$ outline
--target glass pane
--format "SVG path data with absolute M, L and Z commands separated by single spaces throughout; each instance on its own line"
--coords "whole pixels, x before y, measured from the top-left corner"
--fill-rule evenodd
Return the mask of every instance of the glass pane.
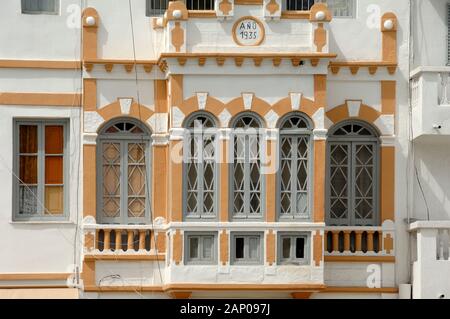
M 348 181 L 349 159 L 349 146 L 346 144 L 335 144 L 330 147 L 331 156 L 330 157 L 330 218 L 345 219 L 348 217 Z
M 250 237 L 249 240 L 249 258 L 253 260 L 256 259 L 258 259 L 259 255 L 259 237 Z
M 118 217 L 120 214 L 120 198 L 118 197 L 104 197 L 103 200 L 103 212 L 106 217 Z
M 373 217 L 374 210 L 373 203 L 374 170 L 374 145 L 370 144 L 363 144 L 361 145 L 355 145 L 355 182 L 354 187 L 355 199 L 355 216 L 359 219 L 365 219 L 370 221 Z
M 189 240 L 189 258 L 191 259 L 195 259 L 199 258 L 199 238 L 197 237 L 190 237 Z
M 45 209 L 44 213 L 54 215 L 63 214 L 63 187 L 61 186 L 46 186 L 45 189 Z
M 63 184 L 63 157 L 61 156 L 46 156 L 45 161 L 45 183 L 48 184 Z
M 306 256 L 304 256 L 305 238 L 301 237 L 297 237 L 296 240 L 295 254 L 296 254 L 295 258 L 303 258 Z
M 131 165 L 129 165 L 128 170 L 128 195 L 131 196 L 136 195 L 145 196 L 146 175 L 145 170 L 145 166 Z
M 25 153 L 30 154 L 37 153 L 38 149 L 38 134 L 37 132 L 38 130 L 36 125 L 20 125 L 19 134 L 19 139 L 20 143 L 19 152 L 21 153 Z
M 242 237 L 236 237 L 235 240 L 235 257 L 236 259 L 240 259 L 244 258 L 244 238 Z
M 204 236 L 203 239 L 203 258 L 206 259 L 212 259 L 213 257 L 213 242 L 214 240 L 212 236 Z
M 29 186 L 21 185 L 19 189 L 19 214 L 36 214 L 37 212 L 37 186 Z
M 19 175 L 21 182 L 21 183 L 28 184 L 37 184 L 37 156 L 20 156 L 20 162 Z
M 134 217 L 136 218 L 145 216 L 145 198 L 128 197 L 128 216 L 130 217 Z
M 63 154 L 64 142 L 64 137 L 63 126 L 59 125 L 54 125 L 56 126 L 45 126 L 45 153 L 48 154 Z
M 289 237 L 283 237 L 282 240 L 282 258 L 284 259 L 288 259 L 290 258 L 291 240 Z

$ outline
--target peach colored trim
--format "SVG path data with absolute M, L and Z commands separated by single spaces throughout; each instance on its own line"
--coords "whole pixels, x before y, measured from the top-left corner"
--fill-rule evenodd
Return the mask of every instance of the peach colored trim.
M 317 21 L 315 17 L 317 12 L 322 11 L 325 13 L 325 19 L 318 21 L 321 22 L 328 22 L 332 20 L 332 15 L 327 6 L 325 3 L 315 3 L 310 9 L 310 21 L 313 22 Z
M 324 256 L 324 261 L 327 262 L 349 262 L 351 263 L 358 262 L 371 263 L 369 262 L 378 263 L 395 263 L 395 256 Z
M 309 299 L 312 293 L 313 292 L 294 292 L 292 293 L 291 294 L 292 298 L 295 299 Z
M 293 111 L 292 109 L 290 97 L 286 97 L 277 102 L 271 106 L 271 109 L 275 112 L 281 117 L 286 114 Z M 300 110 L 311 118 L 318 108 L 315 105 L 314 101 L 313 101 L 302 96 L 300 103 Z
M 91 251 L 98 247 L 94 247 L 96 246 L 95 237 L 93 233 L 85 233 L 84 240 L 84 247 L 89 251 Z
M 266 218 L 267 222 L 275 222 L 276 218 L 276 171 L 274 170 L 266 175 Z M 267 161 L 268 161 L 266 165 L 270 166 L 271 165 L 273 166 L 277 164 L 272 162 L 277 161 L 276 157 L 277 153 L 277 144 L 273 141 L 268 140 L 266 143 L 266 147 L 267 153 L 266 157 Z
M 97 108 L 97 81 L 94 79 L 84 79 L 83 81 L 84 85 L 83 106 L 84 111 L 95 111 Z
M 370 288 L 366 287 L 339 287 L 335 286 L 335 287 L 328 286 L 320 293 L 398 293 L 398 288 L 394 287 Z
M 280 5 L 274 0 L 270 0 L 270 2 L 268 2 L 266 6 L 266 10 L 272 15 L 273 15 L 280 9 Z
M 174 26 L 171 31 L 171 40 L 172 44 L 175 49 L 176 52 L 181 52 L 181 49 L 185 42 L 184 39 L 184 30 L 181 26 L 180 22 L 178 21 L 176 21 Z
M 183 237 L 180 231 L 181 230 L 176 230 L 176 231 L 173 236 L 173 260 L 177 266 L 178 265 L 182 262 L 183 240 Z
M 309 19 L 310 17 L 310 12 L 308 11 L 282 11 L 281 14 L 281 18 L 284 19 Z
M 249 291 L 256 290 L 279 291 L 296 291 L 300 290 L 315 291 L 319 291 L 325 289 L 326 286 L 322 284 L 206 284 L 185 283 L 181 284 L 171 284 L 164 286 L 164 290 L 195 291 L 225 291 L 242 290 Z
M 272 229 L 270 229 L 266 237 L 266 260 L 270 267 L 271 266 L 275 263 L 276 246 L 275 239 L 275 235 Z
M 382 60 L 388 62 L 397 63 L 397 19 L 394 13 L 389 12 L 384 14 L 381 18 L 382 45 Z M 387 30 L 384 26 L 384 22 L 387 20 L 392 20 L 393 24 L 393 28 L 391 30 Z
M 229 0 L 222 0 L 219 5 L 219 9 L 222 13 L 223 15 L 227 16 L 231 12 L 233 8 Z
M 236 5 L 261 5 L 263 4 L 263 0 L 235 0 L 234 3 Z
M 135 254 L 131 255 L 127 254 L 92 254 L 90 255 L 85 255 L 84 258 L 85 261 L 106 261 L 104 260 L 111 261 L 141 261 L 139 260 L 155 261 L 159 260 L 160 261 L 164 261 L 166 257 L 164 254 L 157 254 L 159 255 L 151 254 L 146 255 L 142 254 Z
M 96 284 L 95 274 L 96 268 L 95 261 L 90 260 L 92 261 L 83 261 L 83 271 L 81 275 L 82 279 L 83 279 L 83 283 L 86 289 L 86 286 L 95 286 Z
M 25 280 L 23 281 L 30 280 L 65 280 L 74 274 L 68 273 L 3 273 L 5 274 L 0 274 L 0 281 L 18 281 Z M 4 286 L 0 286 L 0 290 L 2 287 Z
M 316 267 L 319 267 L 321 263 L 323 255 L 322 235 L 321 235 L 319 230 L 317 230 L 313 237 L 313 257 L 314 263 Z
M 216 17 L 216 13 L 215 10 L 188 10 L 188 14 L 189 18 L 214 18 Z M 227 13 L 224 12 L 225 16 Z M 220 5 L 223 3 L 222 1 Z
M 117 101 L 103 107 L 97 111 L 103 118 L 106 122 L 114 118 L 123 116 L 127 116 L 135 118 L 141 121 L 147 125 L 146 122 L 154 113 L 153 111 L 146 106 L 142 105 L 143 104 L 139 105 L 133 101 L 128 115 L 126 114 L 122 114 L 120 103 Z
M 228 156 L 229 144 L 229 140 L 222 139 L 220 145 L 221 143 L 221 151 L 220 174 L 220 178 L 223 184 L 222 185 L 227 183 L 227 179 L 229 170 L 228 169 L 229 165 L 227 160 Z M 220 221 L 224 222 L 228 221 L 228 204 L 229 200 L 228 195 L 228 187 L 220 187 Z M 219 114 L 218 112 L 214 114 Z
M 321 107 L 325 107 L 327 104 L 327 87 L 326 89 L 327 81 L 327 76 L 325 75 L 314 75 L 314 103 L 317 109 Z
M 166 237 L 167 237 L 165 232 L 158 232 L 156 238 L 156 249 L 158 253 L 165 253 L 166 251 Z
M 170 83 L 171 92 L 170 93 L 171 100 L 170 102 L 170 106 L 181 106 L 183 102 L 183 75 L 171 75 L 169 79 Z
M 224 266 L 228 263 L 229 259 L 228 260 L 229 254 L 229 236 L 225 230 L 222 230 L 221 234 L 220 232 L 220 261 Z
M 353 75 L 357 73 L 360 68 L 368 68 L 370 74 L 372 75 L 376 73 L 379 68 L 383 67 L 387 68 L 389 74 L 394 74 L 397 67 L 397 63 L 385 61 L 331 61 L 329 64 L 329 68 L 333 74 L 338 74 L 341 68 L 345 68 L 348 67 Z
M 314 43 L 316 46 L 317 52 L 322 52 L 326 44 L 327 33 L 325 29 L 324 28 L 324 24 L 322 23 L 318 23 L 318 27 L 314 30 Z
M 396 81 L 381 81 L 381 88 L 382 110 L 381 114 L 395 114 L 396 102 Z
M 88 59 L 93 59 L 97 58 L 97 36 L 99 21 L 99 16 L 97 11 L 94 8 L 90 7 L 84 10 L 82 15 L 83 23 L 83 51 L 82 49 L 83 55 L 83 60 Z M 96 22 L 94 26 L 90 26 L 86 24 L 86 17 L 90 16 L 94 17 Z
M 381 196 L 380 200 L 381 204 L 380 210 L 381 214 L 381 223 L 387 220 L 395 220 L 395 147 L 381 147 L 381 157 L 380 174 L 381 178 L 380 185 Z
M 84 145 L 83 148 L 83 198 L 83 217 L 90 216 L 96 217 L 96 163 L 96 145 Z
M 188 11 L 184 2 L 182 1 L 170 1 L 168 7 L 168 8 L 165 14 L 165 19 L 168 20 L 187 20 L 188 18 Z M 180 10 L 182 14 L 182 16 L 181 17 L 177 19 L 173 17 L 173 12 L 176 10 Z
M 242 17 L 235 21 L 232 28 L 232 34 L 234 42 L 240 46 L 258 46 L 264 41 L 265 37 L 265 29 L 263 23 L 258 19 L 252 16 L 242 16 Z M 260 38 L 253 44 L 242 44 L 236 36 L 236 29 L 237 29 L 239 25 L 243 20 L 251 20 L 257 23 L 261 31 Z
M 392 250 L 393 252 L 394 246 L 394 240 L 391 235 L 392 234 L 387 234 L 384 238 L 383 246 L 386 253 L 390 254 Z
M 53 60 L 55 61 L 49 60 L 0 60 L 0 68 L 26 68 L 49 69 L 63 69 L 76 70 L 81 69 L 81 61 L 65 61 L 59 60 L 61 61 Z
M 67 284 L 63 285 L 1 285 L 0 287 L 0 291 L 8 289 L 8 290 L 17 289 L 23 290 L 28 289 L 37 289 L 35 290 L 43 289 L 41 290 L 50 289 L 69 289 L 67 286 Z M 0 295 L 0 299 L 2 299 L 1 293 Z M 32 297 L 28 298 L 31 299 Z
M 25 105 L 48 106 L 58 106 L 81 107 L 81 94 L 75 93 L 8 93 L 0 93 L 0 105 Z
M 310 58 L 334 58 L 338 55 L 330 53 L 309 53 L 287 52 L 273 52 L 261 53 L 257 52 L 251 53 L 242 52 L 235 53 L 237 52 L 224 53 L 206 52 L 204 53 L 163 53 L 160 55 L 160 59 L 171 58 L 177 58 L 181 57 L 188 58 L 193 58 L 197 59 L 201 57 L 208 58 L 214 58 L 218 57 L 231 58 L 237 57 L 252 58 L 282 58 L 286 59 L 299 58 L 309 59 Z
M 343 104 L 332 109 L 326 112 L 326 116 L 334 123 L 337 123 L 343 120 L 350 118 L 354 118 L 366 121 L 373 124 L 376 119 L 382 114 L 371 107 L 363 104 L 361 104 L 358 117 L 351 117 L 349 116 L 347 104 Z
M 167 220 L 167 199 L 168 187 L 167 183 L 168 161 L 168 145 L 158 145 L 153 147 L 152 155 L 153 159 L 152 163 L 153 167 L 152 175 L 153 173 L 153 182 L 152 186 L 153 200 L 152 202 L 153 206 L 152 210 L 153 212 L 153 218 L 162 217 Z
M 325 156 L 326 150 L 326 140 L 315 140 L 314 143 L 314 178 L 314 182 L 313 213 L 315 222 L 324 222 L 325 218 L 325 164 L 326 160 Z

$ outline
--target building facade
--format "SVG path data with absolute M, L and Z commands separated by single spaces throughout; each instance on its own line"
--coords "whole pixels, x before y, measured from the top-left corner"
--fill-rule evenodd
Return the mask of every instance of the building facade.
M 441 282 L 426 270 L 433 266 L 448 272 L 448 232 L 447 175 L 440 172 L 447 161 L 445 113 L 446 102 L 447 24 L 447 1 L 291 0 L 205 0 L 199 1 L 113 0 L 52 0 L 24 1 L 8 0 L 2 4 L 1 17 L 12 29 L 1 32 L 0 65 L 0 132 L 4 139 L 0 151 L 2 183 L 0 229 L 4 243 L 0 248 L 0 293 L 63 295 L 87 298 L 143 297 L 154 298 L 251 297 L 264 298 L 405 298 L 412 294 L 416 298 L 450 297 L 450 283 Z

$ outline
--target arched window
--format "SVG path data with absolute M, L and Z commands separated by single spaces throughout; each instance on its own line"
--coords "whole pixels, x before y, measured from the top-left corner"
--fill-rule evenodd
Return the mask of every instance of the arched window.
M 150 170 L 151 166 L 150 145 L 150 134 L 144 125 L 138 121 L 131 119 L 121 119 L 108 123 L 99 134 L 97 147 L 98 169 L 97 195 L 98 193 L 97 218 L 100 223 L 114 223 L 127 224 L 144 223 L 149 220 L 150 212 Z
M 377 132 L 364 121 L 346 121 L 339 124 L 330 130 L 328 138 L 328 159 L 327 178 L 328 182 L 327 193 L 327 224 L 332 225 L 376 225 L 378 221 L 378 175 L 379 141 Z
M 310 121 L 300 113 L 292 113 L 281 119 L 279 127 L 280 131 L 279 151 L 280 163 L 278 178 L 278 210 L 280 219 L 307 218 L 310 216 L 310 192 L 309 194 L 311 176 L 310 169 L 311 143 L 310 144 L 311 126 Z
M 188 133 L 184 146 L 184 200 L 185 214 L 186 218 L 213 218 L 217 217 L 218 171 L 217 158 L 217 136 L 216 123 L 213 117 L 204 112 L 195 114 L 186 120 L 185 126 Z
M 230 207 L 233 218 L 261 218 L 263 215 L 264 204 L 263 195 L 263 179 L 261 176 L 261 155 L 262 141 L 259 130 L 262 126 L 261 121 L 255 114 L 246 112 L 240 115 L 234 119 L 231 126 L 233 130 L 232 135 L 231 145 L 233 145 L 233 160 L 230 169 L 230 184 L 231 188 L 230 197 Z

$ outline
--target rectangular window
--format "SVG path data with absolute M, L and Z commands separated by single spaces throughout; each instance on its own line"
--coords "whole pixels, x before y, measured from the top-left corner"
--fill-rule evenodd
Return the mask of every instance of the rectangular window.
M 307 11 L 316 3 L 326 3 L 329 9 L 332 11 L 333 17 L 342 17 L 351 18 L 355 16 L 355 8 L 356 10 L 355 0 L 283 0 L 283 10 L 292 11 Z
M 232 236 L 232 264 L 263 264 L 263 245 L 262 243 L 263 233 L 233 233 Z
M 308 237 L 306 234 L 296 233 L 279 233 L 278 238 L 278 262 L 281 264 L 306 264 L 309 262 L 308 255 Z
M 213 264 L 217 263 L 217 250 L 216 237 L 217 237 L 215 233 L 203 233 L 194 232 L 190 233 L 186 233 L 185 238 L 185 245 L 186 249 L 185 254 L 186 258 L 185 259 L 187 264 Z
M 186 0 L 185 2 L 188 10 L 214 10 L 214 0 Z
M 169 0 L 146 0 L 146 16 L 163 16 L 168 7 L 168 4 Z
M 21 1 L 22 9 L 22 13 L 25 14 L 58 14 L 59 12 L 59 0 L 23 0 Z
M 66 186 L 68 167 L 66 152 L 67 136 L 67 123 L 63 121 L 22 121 L 16 121 L 14 146 L 15 152 L 14 165 L 15 202 L 14 220 L 45 219 L 64 219 L 67 215 L 65 201 L 67 190 Z

